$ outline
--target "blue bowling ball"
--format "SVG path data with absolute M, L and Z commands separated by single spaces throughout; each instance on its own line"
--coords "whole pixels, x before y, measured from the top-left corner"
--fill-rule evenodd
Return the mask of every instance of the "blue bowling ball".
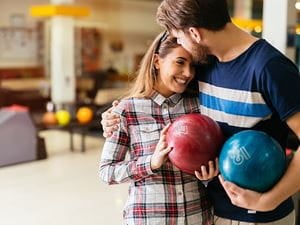
M 245 188 L 260 192 L 264 192 L 271 188 L 280 179 L 284 172 L 286 167 L 286 160 L 284 151 L 277 141 L 265 133 L 260 131 L 250 130 L 246 130 L 235 134 L 225 142 L 221 150 L 219 158 L 219 170 L 224 179 L 232 182 L 244 188 Z

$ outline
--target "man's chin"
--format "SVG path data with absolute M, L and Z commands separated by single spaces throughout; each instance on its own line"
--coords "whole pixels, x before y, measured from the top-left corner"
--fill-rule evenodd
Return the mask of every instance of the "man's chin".
M 197 64 L 206 64 L 208 62 L 207 57 L 207 55 L 203 56 L 194 58 L 194 62 Z
M 199 52 L 194 52 L 193 57 L 193 61 L 198 64 L 205 63 L 207 62 L 207 54 L 199 54 Z

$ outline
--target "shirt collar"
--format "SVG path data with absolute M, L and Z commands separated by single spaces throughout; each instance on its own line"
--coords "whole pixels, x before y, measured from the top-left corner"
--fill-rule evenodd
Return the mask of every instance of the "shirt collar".
M 160 105 L 164 104 L 162 103 L 172 104 L 176 105 L 180 100 L 182 97 L 182 95 L 177 93 L 174 94 L 167 98 L 162 95 L 158 92 L 157 91 L 153 91 L 153 92 L 150 98 L 157 104 Z

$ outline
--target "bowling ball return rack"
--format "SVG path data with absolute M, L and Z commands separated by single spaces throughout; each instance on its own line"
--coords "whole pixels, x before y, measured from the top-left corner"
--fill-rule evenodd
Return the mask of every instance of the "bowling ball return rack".
M 89 123 L 85 124 L 81 124 L 74 120 L 75 121 L 72 120 L 69 124 L 64 126 L 56 125 L 47 126 L 42 124 L 37 124 L 37 127 L 36 125 L 38 131 L 53 130 L 59 130 L 68 132 L 70 136 L 69 142 L 70 144 L 70 149 L 72 153 L 76 150 L 74 146 L 74 135 L 79 133 L 81 141 L 80 149 L 81 153 L 86 151 L 86 136 L 102 137 L 102 131 L 103 133 L 100 123 L 100 118 L 98 121 L 94 120 Z
M 102 127 L 100 123 L 101 119 L 101 114 L 110 107 L 111 107 L 111 103 L 105 105 L 99 106 L 95 110 L 95 112 L 93 120 L 88 123 L 84 124 L 79 123 L 75 118 L 72 118 L 70 122 L 66 125 L 63 126 L 59 125 L 47 125 L 43 124 L 41 119 L 41 115 L 38 116 L 34 118 L 35 124 L 37 131 L 54 130 L 59 130 L 68 132 L 70 137 L 69 139 L 70 151 L 73 152 L 76 150 L 74 144 L 74 136 L 75 134 L 79 134 L 81 139 L 80 150 L 82 153 L 86 151 L 86 137 L 89 136 L 102 138 L 103 131 Z

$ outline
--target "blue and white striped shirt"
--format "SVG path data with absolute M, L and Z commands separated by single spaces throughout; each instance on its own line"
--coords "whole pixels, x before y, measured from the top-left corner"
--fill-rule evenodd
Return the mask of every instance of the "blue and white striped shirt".
M 288 131 L 285 121 L 288 117 L 300 111 L 300 78 L 297 68 L 292 62 L 264 40 L 262 39 L 257 41 L 248 49 L 234 60 L 226 62 L 218 62 L 216 59 L 207 65 L 200 69 L 199 78 L 199 94 L 201 113 L 210 117 L 219 123 L 225 137 L 229 138 L 233 134 L 246 129 L 262 130 L 273 137 L 285 148 Z M 276 209 L 270 212 L 258 212 L 254 214 L 250 214 L 247 210 L 232 205 L 225 192 L 217 180 L 210 183 L 208 189 L 212 197 L 216 215 L 220 217 L 236 220 L 251 222 L 268 222 L 277 220 L 285 216 L 292 211 L 293 207 L 291 199 L 284 202 Z

